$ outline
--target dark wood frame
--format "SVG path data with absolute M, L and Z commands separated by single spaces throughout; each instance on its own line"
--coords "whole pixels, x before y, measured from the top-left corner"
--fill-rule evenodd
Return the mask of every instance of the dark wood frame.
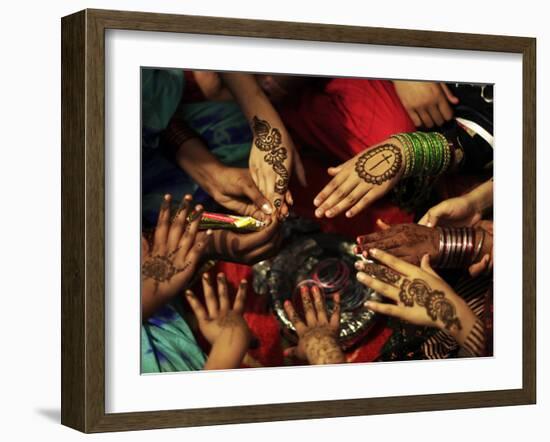
M 534 404 L 536 400 L 536 192 L 536 40 L 532 38 L 314 24 L 99 10 L 86 10 L 62 18 L 62 360 L 62 400 L 61 423 L 84 432 L 128 430 L 330 417 L 527 404 Z M 105 414 L 105 304 L 104 300 L 105 196 L 104 46 L 106 29 L 157 31 L 337 42 L 517 53 L 523 56 L 523 320 L 523 387 L 515 390 L 475 392 L 245 406 L 110 414 Z

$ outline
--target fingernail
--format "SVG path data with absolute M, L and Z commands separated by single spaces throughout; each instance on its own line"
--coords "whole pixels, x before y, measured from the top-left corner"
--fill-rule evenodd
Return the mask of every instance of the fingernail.
M 354 264 L 354 265 L 357 270 L 361 270 L 362 268 L 362 263 L 360 261 L 356 261 Z
M 225 276 L 223 273 L 219 273 L 217 276 L 217 277 L 219 280 L 223 280 Z
M 316 207 L 317 206 L 320 204 L 320 201 L 317 199 L 314 199 L 313 203 Z
M 371 301 L 367 301 L 364 303 L 364 307 L 369 308 L 373 307 L 372 306 L 372 302 Z
M 378 252 L 378 250 L 373 248 L 372 249 L 368 249 L 370 250 L 368 251 L 371 256 L 376 256 Z
M 165 194 L 164 196 L 164 200 L 167 201 L 169 201 L 171 199 L 171 195 L 169 194 Z
M 366 251 L 365 250 L 362 254 L 363 257 L 368 258 L 368 252 Z
M 203 273 L 203 279 L 208 280 L 209 278 L 209 274 L 207 273 Z
M 292 205 L 293 205 L 293 201 L 294 203 L 292 196 L 293 195 L 289 195 L 289 204 Z
M 352 211 L 348 211 L 347 213 L 346 211 L 346 217 L 350 218 L 351 217 L 353 216 L 353 212 Z
M 262 206 L 262 211 L 267 214 L 269 215 L 273 213 L 273 211 L 269 203 L 264 203 Z
M 319 209 L 315 211 L 315 216 L 319 218 L 321 218 L 323 214 L 322 210 Z
M 432 223 L 431 222 L 427 222 L 426 226 L 431 228 L 432 227 Z
M 187 295 L 185 296 L 192 297 L 193 297 L 193 292 L 189 290 L 186 290 L 185 294 Z
M 328 217 L 332 217 L 333 212 L 329 210 L 325 212 L 325 215 Z

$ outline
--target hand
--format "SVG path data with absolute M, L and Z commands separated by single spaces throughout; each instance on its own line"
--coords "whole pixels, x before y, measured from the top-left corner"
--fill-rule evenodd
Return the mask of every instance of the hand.
M 293 204 L 292 196 L 288 189 L 290 175 L 293 165 L 301 182 L 305 185 L 305 176 L 302 163 L 295 151 L 292 141 L 284 129 L 274 127 L 267 121 L 254 116 L 252 120 L 252 127 L 254 135 L 252 148 L 249 159 L 249 165 L 251 176 L 261 192 L 284 217 L 288 215 L 288 207 Z
M 435 125 L 442 126 L 446 121 L 450 121 L 453 117 L 453 111 L 451 104 L 456 105 L 460 101 L 453 94 L 445 83 L 412 81 L 394 81 L 395 90 L 402 103 L 416 127 L 422 127 L 431 128 Z
M 298 345 L 287 350 L 285 355 L 293 355 L 302 360 L 307 360 L 311 365 L 341 363 L 346 361 L 338 341 L 340 321 L 340 294 L 334 294 L 334 307 L 329 319 L 323 297 L 317 287 L 313 287 L 313 303 L 311 299 L 309 288 L 302 285 L 301 292 L 302 304 L 305 316 L 305 324 L 300 318 L 289 300 L 285 301 L 284 306 L 285 312 L 295 328 L 299 339 Z
M 249 328 L 243 316 L 247 287 L 246 281 L 242 279 L 231 308 L 230 303 L 226 278 L 223 272 L 217 275 L 217 295 L 214 289 L 209 275 L 204 272 L 202 280 L 206 309 L 190 289 L 186 291 L 186 296 L 190 306 L 197 319 L 200 331 L 212 347 L 205 369 L 235 368 L 239 366 L 249 346 L 251 335 Z
M 357 280 L 393 302 L 387 304 L 368 300 L 365 306 L 375 312 L 395 317 L 419 326 L 429 326 L 436 327 L 449 333 L 461 344 L 466 338 L 477 318 L 462 298 L 436 274 L 429 264 L 429 256 L 425 255 L 422 259 L 420 267 L 415 266 L 378 249 L 371 249 L 368 254 L 377 263 L 357 262 L 356 267 L 359 271 L 357 275 Z
M 269 224 L 259 231 L 248 233 L 241 233 L 228 230 L 214 230 L 212 234 L 212 240 L 209 245 L 206 255 L 211 258 L 251 265 L 273 256 L 278 251 L 282 238 L 280 227 L 280 223 L 274 215 L 271 219 L 268 219 Z
M 212 175 L 210 180 L 205 183 L 204 187 L 208 194 L 218 203 L 228 209 L 240 215 L 247 216 L 251 216 L 257 219 L 264 221 L 273 213 L 273 209 L 270 203 L 262 194 L 252 179 L 249 170 L 245 168 L 233 168 L 224 166 L 223 169 Z
M 405 163 L 402 145 L 397 139 L 389 139 L 382 143 L 366 150 L 339 166 L 328 169 L 328 174 L 334 177 L 314 199 L 314 205 L 318 207 L 315 212 L 316 216 L 320 218 L 324 216 L 331 218 L 346 210 L 346 217 L 352 217 L 383 196 L 395 186 L 403 173 Z
M 159 214 L 156 228 L 154 233 L 152 251 L 142 236 L 142 262 L 141 266 L 142 284 L 142 313 L 143 319 L 148 318 L 157 309 L 182 290 L 191 279 L 202 256 L 207 248 L 212 232 L 208 231 L 204 233 L 198 231 L 200 216 L 203 210 L 201 206 L 196 206 L 194 219 L 189 224 L 187 220 L 193 198 L 187 194 L 182 201 L 178 212 L 171 223 L 170 218 L 171 195 L 165 195 Z
M 438 225 L 442 225 L 462 227 L 471 227 L 482 218 L 482 214 L 473 200 L 467 194 L 462 196 L 448 199 L 443 201 L 430 209 L 420 220 L 418 224 L 430 227 L 434 227 Z
M 367 258 L 369 249 L 375 248 L 383 250 L 412 264 L 419 265 L 423 256 L 427 254 L 435 257 L 439 251 L 439 245 L 440 233 L 438 230 L 415 224 L 401 224 L 389 226 L 379 220 L 376 222 L 384 230 L 357 237 L 356 253 L 361 253 Z
M 493 222 L 488 220 L 482 220 L 473 225 L 478 229 L 482 229 L 485 233 L 484 248 L 483 246 L 482 252 L 483 256 L 478 262 L 471 264 L 468 270 L 472 277 L 476 277 L 484 273 L 486 274 L 491 272 L 493 268 L 492 246 L 493 242 Z

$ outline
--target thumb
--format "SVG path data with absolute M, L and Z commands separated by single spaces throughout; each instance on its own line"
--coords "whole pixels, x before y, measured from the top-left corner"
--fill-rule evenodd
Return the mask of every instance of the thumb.
M 273 213 L 273 209 L 267 198 L 264 197 L 254 182 L 250 179 L 243 187 L 243 191 L 246 196 L 252 201 L 255 206 L 265 214 L 270 215 Z
M 449 102 L 455 105 L 459 103 L 459 99 L 453 94 L 447 84 L 443 82 L 440 83 L 440 84 L 443 91 L 446 97 Z
M 390 229 L 391 226 L 383 221 L 383 220 L 379 218 L 376 220 L 376 224 L 382 231 Z
M 343 168 L 343 164 L 342 164 L 335 167 L 329 167 L 328 170 L 328 174 L 332 176 L 334 176 L 341 172 L 342 168 Z
M 296 151 L 295 150 L 294 163 L 294 171 L 299 182 L 302 187 L 307 187 L 308 183 L 307 182 L 305 171 L 301 158 L 298 152 Z
M 287 358 L 292 359 L 305 360 L 306 358 L 302 355 L 297 346 L 293 346 L 288 348 L 284 350 L 283 355 Z
M 444 216 L 449 214 L 449 208 L 447 204 L 443 202 L 429 209 L 427 213 L 421 219 L 418 224 L 427 226 L 428 227 L 435 227 L 438 223 L 440 218 Z

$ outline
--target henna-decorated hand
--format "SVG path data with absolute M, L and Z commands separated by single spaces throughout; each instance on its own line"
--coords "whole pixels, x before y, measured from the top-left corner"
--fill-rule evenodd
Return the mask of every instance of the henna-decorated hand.
M 314 214 L 320 218 L 324 216 L 331 218 L 347 210 L 346 217 L 352 217 L 383 196 L 395 186 L 403 173 L 405 162 L 401 143 L 395 139 L 389 139 L 382 143 L 366 150 L 339 166 L 329 168 L 328 172 L 333 178 L 314 199 L 313 204 L 318 207 Z
M 451 104 L 457 105 L 459 101 L 450 90 L 445 83 L 410 81 L 394 81 L 394 86 L 397 94 L 413 122 L 418 127 L 423 126 L 431 129 L 434 125 L 441 126 L 447 121 L 451 120 L 453 116 L 453 111 Z
M 476 320 L 475 315 L 462 298 L 457 295 L 452 288 L 436 274 L 429 264 L 429 256 L 425 255 L 422 259 L 420 268 L 378 249 L 371 249 L 368 256 L 376 262 L 356 261 L 357 278 L 361 283 L 371 288 L 394 303 L 383 303 L 371 301 L 367 301 L 366 306 L 375 312 L 399 318 L 416 325 L 436 327 L 447 332 L 455 337 L 459 343 L 464 341 Z
M 186 291 L 187 300 L 197 319 L 199 328 L 203 335 L 213 347 L 206 365 L 205 369 L 237 368 L 248 350 L 251 337 L 251 333 L 247 324 L 243 317 L 244 306 L 247 288 L 247 282 L 243 279 L 240 284 L 231 308 L 227 283 L 224 273 L 217 274 L 217 294 L 213 287 L 210 276 L 204 272 L 202 280 L 206 309 L 190 289 Z
M 354 249 L 356 254 L 362 253 L 367 258 L 369 249 L 376 248 L 388 252 L 406 261 L 415 265 L 419 265 L 422 257 L 426 254 L 432 256 L 436 256 L 439 250 L 439 244 L 440 232 L 436 229 L 431 228 L 414 224 L 401 224 L 389 226 L 378 219 L 377 224 L 383 230 L 366 235 L 360 236 L 357 239 L 358 246 Z
M 305 324 L 295 310 L 290 300 L 285 301 L 284 308 L 287 315 L 294 326 L 299 339 L 297 346 L 287 349 L 285 353 L 288 356 L 294 356 L 300 359 L 308 361 L 310 365 L 344 363 L 345 358 L 338 341 L 340 321 L 340 294 L 334 294 L 334 307 L 329 319 L 323 297 L 317 287 L 312 287 L 313 297 L 312 301 L 308 286 L 301 286 L 301 297 L 305 318 Z
M 280 229 L 280 223 L 276 217 L 267 218 L 268 225 L 258 232 L 243 233 L 226 230 L 215 230 L 212 234 L 212 240 L 209 244 L 206 254 L 209 258 L 251 265 L 268 258 L 272 257 L 278 250 L 282 239 L 282 235 Z
M 161 206 L 155 231 L 151 251 L 147 242 L 142 237 L 142 262 L 141 266 L 142 284 L 142 319 L 145 320 L 172 297 L 183 290 L 192 277 L 200 260 L 208 246 L 212 231 L 202 232 L 198 231 L 200 216 L 203 210 L 201 206 L 196 206 L 193 221 L 189 222 L 187 220 L 192 202 L 192 198 L 189 194 L 185 196 L 174 219 L 170 221 L 171 196 L 166 194 Z
M 249 159 L 249 165 L 251 176 L 263 195 L 277 208 L 281 216 L 287 216 L 293 201 L 291 194 L 288 189 L 291 171 L 294 166 L 298 177 L 304 185 L 305 177 L 303 166 L 290 137 L 284 128 L 272 127 L 269 122 L 254 115 L 251 123 L 254 136 L 253 143 Z

